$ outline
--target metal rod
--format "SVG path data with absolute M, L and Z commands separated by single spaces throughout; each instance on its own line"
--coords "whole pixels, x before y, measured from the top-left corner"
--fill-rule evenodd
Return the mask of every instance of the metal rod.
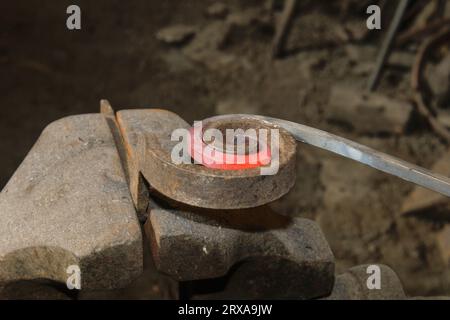
M 391 51 L 395 36 L 404 14 L 409 3 L 409 0 L 401 0 L 397 7 L 394 17 L 389 27 L 386 37 L 383 42 L 379 53 L 377 58 L 376 65 L 375 69 L 371 75 L 368 85 L 368 90 L 373 91 L 377 88 L 380 78 L 382 70 L 389 55 Z
M 296 140 L 305 143 L 324 149 L 364 164 L 376 169 L 398 177 L 404 180 L 408 181 L 450 197 L 450 179 L 442 175 L 434 173 L 426 169 L 370 148 L 339 136 L 317 129 L 289 121 L 265 116 L 240 114 L 234 114 L 216 117 L 236 117 L 240 119 L 244 118 L 261 120 L 278 126 L 290 132 Z
M 297 6 L 297 0 L 286 0 L 284 4 L 283 12 L 279 22 L 276 27 L 276 32 L 272 46 L 271 58 L 277 58 L 281 53 L 284 48 L 288 33 L 291 26 L 296 6 Z

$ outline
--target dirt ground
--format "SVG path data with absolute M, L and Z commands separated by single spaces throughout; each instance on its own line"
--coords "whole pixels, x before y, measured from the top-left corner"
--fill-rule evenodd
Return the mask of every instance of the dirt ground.
M 414 163 L 429 168 L 445 153 L 446 146 L 422 121 L 410 120 L 406 130 L 382 132 L 358 129 L 366 119 L 351 113 L 345 121 L 335 119 L 335 109 L 330 107 L 331 90 L 337 85 L 347 85 L 362 91 L 373 68 L 380 41 L 387 28 L 367 32 L 365 8 L 342 8 L 342 1 L 301 1 L 282 57 L 271 61 L 269 57 L 274 30 L 274 17 L 265 7 L 266 1 L 224 1 L 229 11 L 227 18 L 212 18 L 204 13 L 214 0 L 121 1 L 76 1 L 82 10 L 82 31 L 66 30 L 66 8 L 72 1 L 1 1 L 2 25 L 0 32 L 0 90 L 1 94 L 0 125 L 0 187 L 6 183 L 48 122 L 68 115 L 99 112 L 99 99 L 107 98 L 116 110 L 137 107 L 157 107 L 172 110 L 190 122 L 223 113 L 252 113 L 273 116 L 305 124 L 343 136 Z M 435 235 L 445 226 L 445 221 L 400 216 L 401 207 L 414 186 L 398 179 L 312 147 L 299 144 L 297 184 L 291 192 L 273 205 L 279 212 L 315 219 L 323 229 L 336 258 L 338 273 L 354 265 L 366 263 L 386 263 L 398 273 L 409 295 L 450 295 L 450 272 L 437 247 Z M 416 48 L 401 48 L 404 55 L 397 64 L 386 66 L 378 92 L 395 100 L 408 101 L 411 93 L 409 61 L 413 60 Z M 179 24 L 195 27 L 195 37 L 176 45 L 157 40 L 156 35 L 162 28 Z

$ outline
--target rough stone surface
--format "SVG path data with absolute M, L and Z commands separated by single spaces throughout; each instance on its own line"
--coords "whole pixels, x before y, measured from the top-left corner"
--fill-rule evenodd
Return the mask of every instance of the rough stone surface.
M 240 99 L 232 98 L 230 99 L 226 99 L 218 103 L 215 108 L 215 112 L 220 115 L 223 114 L 235 114 L 239 113 L 252 114 L 260 114 L 260 107 L 252 102 L 245 99 Z
M 206 12 L 208 16 L 212 17 L 213 18 L 225 18 L 229 12 L 229 10 L 227 6 L 223 3 L 219 2 L 216 2 L 208 7 Z
M 440 194 L 418 186 L 416 186 L 403 203 L 401 211 L 401 214 L 420 214 L 422 217 L 427 216 L 436 218 L 437 217 L 442 217 L 450 220 L 450 199 Z M 432 166 L 431 171 L 450 177 L 450 149 Z
M 415 60 L 415 54 L 411 52 L 405 51 L 394 51 L 390 56 L 388 62 L 389 65 L 399 67 L 410 69 L 413 65 Z
M 269 22 L 265 19 L 268 18 L 262 14 L 261 8 L 250 8 L 239 12 L 235 12 L 231 14 L 227 17 L 227 22 L 230 26 L 237 27 L 247 27 L 253 24 L 264 24 Z
M 144 269 L 142 274 L 125 287 L 111 290 L 81 290 L 77 296 L 78 300 L 154 300 L 168 300 L 179 299 L 179 283 L 167 276 L 157 271 L 155 267 L 145 234 L 143 234 Z
M 368 45 L 362 46 L 350 44 L 345 46 L 345 51 L 350 61 L 358 65 L 362 65 L 365 67 L 370 68 L 370 71 L 373 71 L 376 65 L 376 56 L 378 52 L 378 48 L 374 46 Z M 412 67 L 415 57 L 414 53 L 406 51 L 393 51 L 389 57 L 387 63 L 387 67 L 406 68 L 408 69 Z M 367 32 L 367 29 L 364 25 L 364 28 Z M 361 26 L 360 22 L 356 23 Z
M 377 264 L 380 268 L 380 273 L 381 285 L 380 289 L 368 289 L 367 284 L 367 280 L 370 275 L 366 272 L 369 265 L 362 265 L 351 268 L 346 272 L 336 277 L 334 287 L 331 295 L 325 298 L 327 300 L 401 300 L 406 298 L 401 282 L 396 274 L 392 269 L 385 265 Z
M 439 110 L 439 114 L 437 116 L 438 121 L 441 123 L 450 130 L 450 110 Z
M 87 289 L 105 289 L 123 287 L 142 272 L 142 238 L 140 228 L 121 164 L 111 132 L 104 116 L 100 114 L 67 117 L 55 122 L 47 127 L 0 195 L 0 287 L 9 285 L 17 281 L 44 279 L 65 285 L 68 277 L 67 266 L 78 265 L 81 269 L 81 287 Z
M 446 225 L 443 229 L 438 232 L 437 237 L 437 242 L 440 255 L 444 264 L 448 266 L 450 266 L 450 225 Z
M 178 45 L 182 44 L 186 42 L 193 37 L 196 31 L 195 27 L 183 25 L 175 25 L 164 28 L 157 32 L 156 37 L 159 40 L 168 44 L 174 45 Z
M 368 61 L 374 61 L 377 53 L 377 49 L 376 47 L 371 45 L 361 46 L 350 44 L 351 45 L 346 45 L 344 48 L 347 55 L 350 61 L 355 62 Z
M 74 298 L 73 294 L 76 294 L 76 292 L 72 291 L 71 292 L 63 285 L 50 281 L 35 280 L 31 281 L 19 281 L 11 283 L 3 287 L 0 293 L 0 299 L 3 300 L 70 300 Z
M 375 93 L 365 93 L 359 90 L 344 86 L 337 85 L 332 88 L 330 95 L 329 102 L 326 111 L 327 120 L 342 123 L 360 133 L 385 133 L 398 134 L 403 132 L 407 125 L 412 113 L 412 107 L 410 103 L 390 98 L 384 95 Z
M 190 59 L 193 61 L 204 65 L 211 70 L 217 70 L 223 67 L 225 67 L 233 63 L 236 58 L 232 55 L 221 51 L 221 50 L 225 43 L 230 31 L 230 25 L 222 21 L 215 21 L 207 26 L 199 32 L 190 44 L 183 49 L 183 53 Z
M 153 209 L 145 226 L 146 233 L 150 241 L 155 263 L 158 269 L 178 280 L 186 281 L 216 278 L 224 276 L 233 268 L 226 288 L 219 294 L 208 296 L 208 298 L 240 297 L 249 299 L 256 298 L 313 298 L 328 295 L 331 291 L 334 278 L 334 257 L 320 229 L 313 221 L 299 218 L 289 218 L 275 214 L 265 207 L 241 211 L 223 211 L 194 213 L 184 210 Z

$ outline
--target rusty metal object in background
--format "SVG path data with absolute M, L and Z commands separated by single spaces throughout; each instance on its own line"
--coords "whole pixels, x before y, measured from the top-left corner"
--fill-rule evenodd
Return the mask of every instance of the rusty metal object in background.
M 450 144 L 450 133 L 444 125 L 440 123 L 431 109 L 424 101 L 422 94 L 422 89 L 424 88 L 422 76 L 425 65 L 425 60 L 430 54 L 433 49 L 441 45 L 450 43 L 450 26 L 440 31 L 420 46 L 411 74 L 411 85 L 414 92 L 413 92 L 418 111 L 423 115 L 437 135 L 441 137 L 447 144 Z
M 280 130 L 280 161 L 279 170 L 276 175 L 262 176 L 259 168 L 243 170 L 221 170 L 208 168 L 200 165 L 186 164 L 174 164 L 171 158 L 171 152 L 178 141 L 171 141 L 171 135 L 174 130 L 181 128 L 190 129 L 189 125 L 177 115 L 168 111 L 155 109 L 125 110 L 117 113 L 117 119 L 123 138 L 128 157 L 132 159 L 134 172 L 129 176 L 137 176 L 140 172 L 150 186 L 169 198 L 192 206 L 216 209 L 235 209 L 253 207 L 265 204 L 275 200 L 288 192 L 295 182 L 295 160 L 296 146 L 295 141 L 285 130 Z M 271 128 L 270 124 L 262 124 L 257 120 L 240 116 L 240 119 L 234 119 L 236 128 L 260 127 Z M 138 199 L 137 191 L 132 188 L 133 199 Z
M 391 51 L 398 28 L 402 20 L 406 10 L 410 1 L 408 0 L 400 0 L 398 5 L 394 16 L 391 22 L 386 36 L 383 42 L 379 53 L 377 58 L 375 70 L 372 73 L 368 83 L 368 87 L 367 87 L 369 91 L 374 91 L 377 87 L 381 76 L 382 70 L 389 55 Z
M 440 30 L 441 28 L 447 26 L 445 25 L 450 25 L 450 18 L 441 18 L 434 21 L 432 21 L 428 24 L 424 26 L 420 26 L 406 31 L 398 36 L 396 41 L 396 45 L 399 46 L 404 45 L 413 40 L 417 40 L 418 37 L 421 38 L 431 32 L 435 32 Z

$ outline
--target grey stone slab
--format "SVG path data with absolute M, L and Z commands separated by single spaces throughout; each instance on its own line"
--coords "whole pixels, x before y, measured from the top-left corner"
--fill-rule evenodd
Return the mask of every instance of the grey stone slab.
M 367 267 L 370 265 L 361 265 L 351 268 L 346 272 L 336 277 L 335 283 L 331 295 L 325 298 L 327 300 L 402 300 L 406 298 L 400 279 L 392 269 L 385 265 L 377 264 L 380 269 L 380 289 L 375 288 L 369 289 L 367 285 L 367 280 L 373 273 L 367 273 Z

